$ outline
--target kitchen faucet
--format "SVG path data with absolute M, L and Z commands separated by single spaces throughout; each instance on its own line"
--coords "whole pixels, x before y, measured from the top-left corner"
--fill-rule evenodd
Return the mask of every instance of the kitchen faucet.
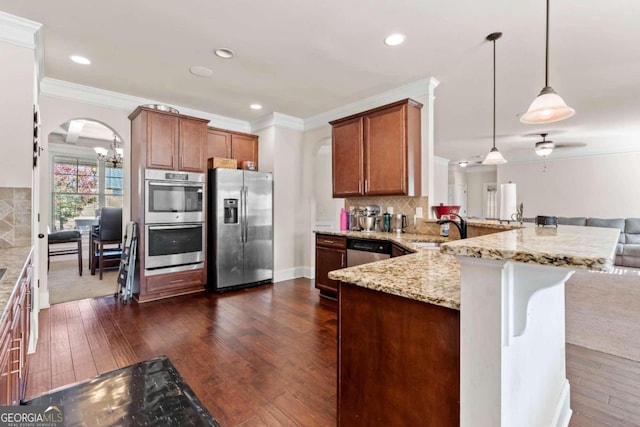
M 467 222 L 459 215 L 455 213 L 451 213 L 448 215 L 454 215 L 458 217 L 459 221 L 455 221 L 450 219 L 443 219 L 436 221 L 438 222 L 436 223 L 441 225 L 446 223 L 450 223 L 454 225 L 458 228 L 461 240 L 462 239 L 466 239 L 467 237 Z

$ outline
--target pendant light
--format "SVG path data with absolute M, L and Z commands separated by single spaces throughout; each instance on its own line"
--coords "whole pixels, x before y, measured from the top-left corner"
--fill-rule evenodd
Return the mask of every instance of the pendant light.
M 495 145 L 496 109 L 496 75 L 495 44 L 496 40 L 502 36 L 502 32 L 496 32 L 488 35 L 486 39 L 493 42 L 493 146 L 492 148 L 482 163 L 484 165 L 492 165 L 503 164 L 507 162 L 506 160 L 498 150 Z
M 531 104 L 525 114 L 521 116 L 520 121 L 526 124 L 536 124 L 556 122 L 570 117 L 575 114 L 575 110 L 567 105 L 564 100 L 560 97 L 548 83 L 549 66 L 549 0 L 546 0 L 546 35 L 545 58 L 545 86 Z

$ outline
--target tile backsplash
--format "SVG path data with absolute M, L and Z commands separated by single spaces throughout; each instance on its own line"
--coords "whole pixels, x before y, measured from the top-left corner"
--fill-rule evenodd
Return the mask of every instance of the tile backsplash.
M 32 209 L 31 192 L 31 188 L 0 187 L 0 248 L 14 247 L 31 245 L 31 213 Z
M 393 197 L 365 197 L 349 198 L 345 199 L 345 208 L 349 211 L 353 208 L 360 207 L 364 207 L 368 205 L 378 205 L 381 209 L 381 213 L 387 212 L 387 207 L 393 207 L 393 214 L 403 214 L 407 216 L 408 226 L 405 232 L 409 233 L 430 234 L 427 229 L 423 230 L 424 226 L 424 220 L 428 215 L 428 197 L 404 197 L 397 196 Z M 422 207 L 423 211 L 423 219 L 418 219 L 415 226 L 413 220 L 415 213 L 417 207 Z

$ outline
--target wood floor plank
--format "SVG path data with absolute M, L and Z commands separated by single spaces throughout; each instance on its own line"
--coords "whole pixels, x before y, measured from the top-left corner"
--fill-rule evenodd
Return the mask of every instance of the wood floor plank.
M 168 357 L 205 406 L 223 426 L 336 426 L 337 364 L 337 306 L 335 302 L 320 300 L 312 282 L 306 279 L 296 279 L 268 286 L 221 294 L 203 293 L 142 304 L 124 304 L 110 296 L 102 298 L 59 304 L 40 312 L 39 343 L 35 353 L 28 356 L 27 397 L 74 382 L 95 372 L 101 373 L 164 354 Z M 574 413 L 569 427 L 620 426 L 640 425 L 640 363 L 567 343 L 567 373 L 571 386 L 571 405 Z

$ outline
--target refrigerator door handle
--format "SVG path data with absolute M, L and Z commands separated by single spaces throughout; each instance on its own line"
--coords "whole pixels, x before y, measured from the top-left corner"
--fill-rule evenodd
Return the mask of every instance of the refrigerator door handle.
M 248 193 L 248 189 L 246 186 L 243 188 L 244 194 L 243 215 L 244 240 L 244 242 L 248 242 L 248 231 L 247 210 L 247 203 Z
M 246 202 L 245 197 L 244 186 L 243 185 L 240 189 L 240 203 L 238 215 L 239 215 L 239 222 L 241 227 L 240 231 L 241 235 L 241 242 L 243 243 L 245 242 L 244 215 L 245 204 Z

